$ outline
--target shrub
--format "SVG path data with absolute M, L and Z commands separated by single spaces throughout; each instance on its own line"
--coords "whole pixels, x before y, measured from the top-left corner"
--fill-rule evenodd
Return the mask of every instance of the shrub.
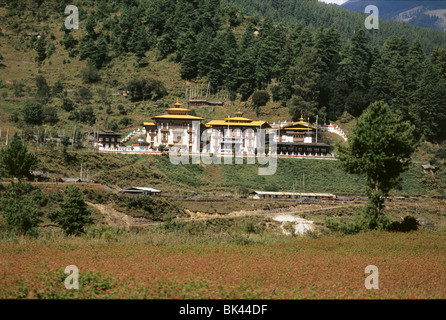
M 259 107 L 262 106 L 266 105 L 266 104 L 270 99 L 270 95 L 265 91 L 258 91 L 253 94 L 252 100 L 255 106 Z
M 394 231 L 406 232 L 418 230 L 418 226 L 417 222 L 415 218 L 410 216 L 406 216 L 401 222 L 393 222 L 390 227 L 389 230 Z

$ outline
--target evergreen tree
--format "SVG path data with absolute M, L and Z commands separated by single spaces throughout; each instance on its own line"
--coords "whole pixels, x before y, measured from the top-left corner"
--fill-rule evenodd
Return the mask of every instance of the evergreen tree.
M 82 192 L 77 186 L 72 185 L 65 188 L 65 195 L 60 210 L 49 214 L 50 220 L 61 226 L 67 235 L 80 235 L 85 231 L 85 227 L 92 224 L 94 220 L 91 215 L 91 211 L 88 207 L 84 200 Z
M 267 84 L 269 83 L 272 77 L 277 77 L 280 69 L 279 63 L 281 53 L 285 44 L 284 34 L 280 28 L 274 26 L 271 19 L 266 19 L 262 25 L 259 36 L 259 40 L 256 42 L 257 46 L 257 56 L 255 76 L 256 78 L 256 86 L 260 89 L 265 89 Z
M 180 70 L 180 74 L 182 79 L 191 80 L 196 78 L 198 74 L 197 63 L 198 63 L 197 58 L 196 47 L 194 43 L 191 43 L 187 48 L 182 58 Z
M 88 15 L 88 17 L 85 25 L 85 29 L 88 37 L 94 40 L 96 38 L 96 34 L 95 30 L 96 26 L 96 21 L 94 11 L 92 14 Z
M 339 54 L 340 44 L 340 37 L 339 33 L 335 27 L 331 26 L 330 28 L 326 29 L 320 28 L 316 33 L 315 50 L 316 48 L 319 58 L 320 56 L 319 71 L 322 75 L 323 74 L 327 73 L 337 67 L 335 58 Z
M 17 183 L 11 182 L 8 187 L 6 192 L 6 196 L 2 196 L 0 200 L 0 210 L 6 222 L 20 235 L 26 235 L 37 236 L 37 226 L 42 221 L 40 218 L 43 214 L 39 206 L 36 206 L 36 202 L 32 195 L 32 185 L 28 183 Z
M 39 100 L 43 102 L 47 102 L 50 96 L 50 88 L 46 80 L 42 75 L 38 75 L 35 79 L 37 88 L 36 97 Z
M 356 91 L 366 93 L 369 87 L 369 73 L 372 61 L 371 52 L 365 34 L 364 30 L 360 29 L 354 35 L 350 43 L 346 45 L 345 53 L 343 54 L 341 62 L 339 63 L 340 67 L 340 71 L 338 75 L 339 80 L 346 83 L 351 91 Z
M 238 47 L 236 39 L 234 34 L 231 29 L 227 29 L 225 35 L 224 52 L 224 56 L 223 61 L 221 67 L 222 77 L 223 75 L 222 83 L 229 91 L 235 93 L 238 87 L 237 75 L 238 71 Z
M 62 82 L 59 80 L 57 80 L 55 84 L 53 86 L 51 91 L 53 96 L 60 97 L 64 96 L 63 95 L 64 90 L 64 86 Z
M 42 34 L 40 38 L 37 41 L 35 47 L 35 49 L 37 53 L 37 55 L 35 59 L 38 64 L 40 64 L 46 59 L 47 55 L 47 43 L 45 38 L 45 34 Z
M 331 98 L 333 105 L 330 109 L 334 109 L 335 105 L 345 105 L 345 110 L 349 113 L 355 116 L 359 116 L 369 103 L 368 97 L 370 80 L 369 76 L 370 68 L 372 64 L 372 54 L 363 30 L 359 29 L 352 38 L 350 43 L 346 45 L 345 51 L 339 64 L 339 68 L 336 74 L 337 84 L 332 87 L 337 91 L 338 98 Z M 344 111 L 339 109 L 336 113 L 335 117 L 339 116 Z M 339 98 L 346 95 L 346 99 Z
M 12 177 L 16 177 L 20 181 L 21 179 L 30 175 L 30 171 L 34 169 L 38 165 L 38 160 L 36 155 L 32 153 L 28 153 L 26 145 L 22 141 L 18 134 L 15 133 L 8 146 L 4 148 L 0 151 L 0 169 L 8 175 Z
M 97 42 L 94 54 L 93 55 L 90 60 L 97 67 L 95 68 L 101 69 L 104 64 L 106 63 L 108 56 L 108 47 L 106 42 L 104 38 L 100 37 Z
M 317 88 L 318 84 L 319 74 L 316 67 L 320 64 L 320 59 L 317 54 L 316 49 L 303 47 L 302 51 L 302 55 L 298 57 L 295 65 L 290 68 L 288 75 L 291 85 L 292 93 L 292 97 L 288 105 L 292 116 L 295 121 L 299 118 L 302 113 L 309 117 L 313 117 L 318 114 L 318 97 L 319 93 Z
M 43 116 L 42 111 L 43 111 L 41 102 L 36 101 L 27 101 L 25 105 L 22 110 L 23 117 L 25 122 L 31 125 L 41 125 L 43 120 Z
M 412 44 L 408 54 L 407 63 L 405 72 L 407 80 L 406 90 L 411 98 L 418 87 L 417 83 L 419 78 L 423 71 L 423 65 L 425 57 L 423 50 L 419 41 L 415 40 Z
M 413 134 L 415 128 L 407 121 L 402 121 L 401 117 L 391 111 L 387 104 L 381 101 L 372 104 L 366 109 L 359 119 L 353 131 L 349 136 L 348 145 L 343 144 L 339 145 L 339 158 L 344 169 L 349 173 L 366 175 L 366 190 L 369 201 L 364 210 L 361 223 L 361 229 L 376 229 L 388 227 L 388 222 L 383 215 L 384 199 L 389 193 L 392 188 L 396 186 L 402 173 L 407 170 L 411 160 L 411 155 L 415 151 L 417 144 Z
M 402 108 L 406 109 L 409 103 L 408 96 L 406 91 L 407 81 L 405 70 L 407 63 L 408 44 L 406 39 L 404 37 L 400 38 L 394 36 L 387 39 L 380 53 L 380 55 L 373 65 L 370 72 L 371 76 L 371 96 L 375 101 L 382 100 L 388 103 L 394 108 Z M 407 114 L 406 110 L 403 114 Z
M 256 41 L 252 24 L 248 23 L 245 31 L 242 37 L 240 44 L 240 55 L 238 59 L 238 68 L 237 75 L 238 91 L 242 96 L 242 101 L 246 101 L 251 95 L 254 91 L 256 84 L 256 80 L 255 75 L 257 55 L 256 48 Z
M 413 103 L 410 108 L 410 114 L 417 127 L 421 129 L 418 133 L 423 134 L 427 140 L 433 142 L 438 141 L 438 142 L 446 140 L 446 89 L 446 79 L 442 78 L 441 75 L 440 70 L 433 60 L 433 58 L 426 60 L 423 64 L 423 73 L 422 73 L 418 84 L 418 88 L 414 94 L 413 99 Z

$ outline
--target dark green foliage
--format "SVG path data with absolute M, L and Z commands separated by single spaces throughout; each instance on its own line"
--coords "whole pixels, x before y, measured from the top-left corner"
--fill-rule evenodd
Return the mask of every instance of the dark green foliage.
M 71 33 L 71 32 L 65 34 L 62 41 L 61 42 L 65 48 L 67 50 L 71 50 L 75 48 L 78 42 L 73 36 Z
M 52 95 L 57 97 L 61 97 L 63 96 L 64 88 L 64 84 L 59 80 L 53 85 L 52 90 Z
M 91 106 L 85 106 L 87 107 L 77 109 L 72 111 L 69 116 L 69 119 L 75 121 L 82 123 L 86 123 L 91 125 L 95 123 L 96 119 L 93 109 Z
M 25 122 L 31 125 L 38 125 L 42 124 L 43 120 L 43 108 L 41 103 L 36 101 L 27 101 L 25 105 L 22 110 L 22 114 Z
M 392 112 L 387 104 L 381 101 L 371 104 L 361 116 L 349 137 L 348 145 L 339 145 L 339 158 L 344 169 L 349 173 L 366 175 L 366 191 L 369 201 L 365 207 L 360 225 L 370 229 L 384 228 L 387 222 L 383 216 L 384 198 L 399 182 L 401 173 L 407 170 L 411 160 L 411 156 L 417 145 L 413 133 L 415 128 L 410 123 L 403 121 L 400 116 Z
M 400 222 L 393 222 L 390 227 L 390 230 L 393 231 L 407 232 L 414 231 L 418 230 L 418 225 L 417 221 L 414 217 L 408 216 L 407 216 Z
M 252 100 L 256 109 L 257 109 L 261 106 L 264 106 L 270 100 L 270 96 L 268 92 L 264 91 L 258 91 L 254 93 L 252 97 Z
M 81 22 L 84 26 L 78 33 L 66 30 L 60 44 L 72 58 L 79 54 L 79 59 L 88 61 L 89 67 L 81 71 L 81 77 L 86 84 L 101 81 L 97 71 L 116 58 L 127 60 L 136 55 L 136 66 L 140 68 L 148 65 L 147 51 L 152 50 L 159 59 L 168 59 L 180 64 L 179 69 L 182 79 L 209 83 L 212 92 L 228 91 L 232 101 L 240 94 L 242 101 L 246 101 L 258 90 L 271 90 L 273 100 L 288 107 L 295 121 L 302 113 L 313 121 L 318 114 L 320 120 L 338 120 L 345 111 L 357 117 L 374 101 L 383 100 L 395 111 L 401 111 L 403 120 L 409 120 L 419 128 L 417 134 L 432 142 L 442 142 L 446 137 L 445 121 L 446 39 L 444 32 L 412 27 L 406 24 L 382 21 L 379 32 L 364 29 L 364 14 L 350 12 L 315 1 L 276 0 L 272 1 L 250 0 L 205 0 L 195 1 L 183 0 L 121 1 L 101 1 L 86 3 L 85 8 L 79 5 Z M 134 101 L 158 100 L 168 93 L 163 84 L 150 79 L 136 78 L 127 83 Z M 27 45 L 37 51 L 36 61 L 42 63 L 50 56 L 53 40 L 46 41 L 44 33 L 41 37 L 26 40 Z M 22 1 L 16 6 L 7 4 L 8 16 L 19 14 L 18 8 L 26 8 Z M 23 83 L 13 85 L 16 98 L 23 95 Z M 62 3 L 50 3 L 48 16 L 57 8 L 65 8 Z M 87 102 L 90 98 L 83 98 L 76 93 L 78 103 Z M 49 99 L 43 87 L 41 102 Z M 17 32 L 22 28 L 17 21 L 13 29 Z M 66 105 L 66 110 L 72 111 L 74 106 Z
M 127 127 L 131 125 L 132 121 L 131 119 L 127 117 L 124 117 L 119 121 L 119 125 L 123 127 Z
M 35 47 L 36 53 L 37 51 L 37 55 L 35 58 L 36 62 L 39 64 L 41 64 L 47 57 L 47 44 L 44 33 L 42 34 L 40 38 L 37 41 Z
M 150 78 L 143 78 L 141 79 L 132 79 L 127 85 L 127 89 L 134 100 L 139 101 L 144 101 L 147 99 L 160 99 L 166 95 L 167 95 L 167 91 L 164 85 L 161 81 Z
M 38 163 L 37 155 L 30 153 L 28 153 L 27 148 L 20 138 L 16 132 L 7 147 L 3 148 L 0 153 L 0 170 L 4 172 L 11 177 L 15 177 L 20 180 L 24 177 L 29 176 L 31 170 L 35 168 Z
M 96 66 L 92 64 L 89 64 L 87 67 L 81 70 L 81 76 L 84 83 L 94 83 L 100 81 L 101 79 L 98 68 L 96 68 Z
M 417 132 L 423 134 L 428 141 L 444 141 L 446 138 L 446 126 L 444 125 L 446 122 L 446 76 L 442 76 L 441 71 L 441 64 L 435 62 L 435 60 L 431 58 L 423 62 L 423 71 L 419 77 L 418 89 L 413 93 L 414 103 L 409 109 L 414 122 L 421 131 Z
M 314 117 L 318 112 L 318 96 L 319 92 L 317 87 L 320 75 L 317 70 L 320 60 L 315 49 L 304 47 L 302 50 L 302 55 L 298 57 L 295 65 L 291 67 L 288 73 L 289 80 L 291 84 L 292 96 L 289 102 L 289 109 L 295 121 L 300 118 L 301 114 L 305 114 L 306 117 Z
M 49 214 L 49 218 L 54 222 L 61 226 L 67 235 L 79 235 L 84 232 L 85 227 L 93 223 L 94 219 L 91 215 L 91 211 L 88 207 L 84 200 L 82 191 L 77 186 L 71 185 L 66 188 L 63 202 L 60 205 L 60 210 Z
M 16 81 L 13 85 L 13 90 L 15 97 L 21 97 L 23 96 L 23 92 L 25 87 L 24 83 L 21 81 L 17 82 Z
M 50 97 L 50 88 L 44 76 L 39 75 L 35 77 L 36 87 L 37 85 L 36 99 L 42 101 L 43 103 L 47 102 Z
M 59 120 L 56 108 L 52 107 L 45 107 L 44 109 L 43 107 L 42 114 L 43 122 L 51 125 L 55 125 Z
M 46 203 L 46 200 L 39 188 L 34 188 L 30 183 L 16 183 L 12 182 L 7 186 L 6 195 L 2 195 L 0 199 L 0 210 L 7 223 L 12 227 L 14 231 L 20 235 L 29 235 L 33 236 L 37 235 L 37 227 L 41 220 L 40 218 L 43 214 L 39 206 Z
M 62 108 L 66 111 L 68 112 L 73 110 L 75 107 L 75 105 L 73 101 L 67 98 L 63 98 L 62 103 Z

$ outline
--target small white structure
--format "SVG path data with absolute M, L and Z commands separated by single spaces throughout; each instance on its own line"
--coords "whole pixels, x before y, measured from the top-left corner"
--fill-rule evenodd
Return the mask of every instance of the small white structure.
M 122 193 L 136 196 L 141 195 L 159 196 L 161 193 L 161 191 L 160 190 L 148 187 L 130 187 L 132 188 L 125 189 L 121 191 Z
M 281 229 L 282 227 L 282 232 L 287 235 L 291 235 L 289 231 L 285 230 L 284 226 L 286 223 L 290 223 L 294 224 L 294 229 L 295 229 L 294 233 L 297 235 L 302 235 L 308 231 L 312 230 L 314 229 L 313 222 L 314 221 L 307 220 L 302 218 L 289 215 L 281 215 L 273 218 L 273 220 L 277 221 L 282 222 Z
M 336 195 L 329 193 L 312 193 L 290 192 L 283 192 L 263 191 L 255 191 L 250 194 L 252 199 L 297 199 L 301 198 L 318 199 L 336 199 Z

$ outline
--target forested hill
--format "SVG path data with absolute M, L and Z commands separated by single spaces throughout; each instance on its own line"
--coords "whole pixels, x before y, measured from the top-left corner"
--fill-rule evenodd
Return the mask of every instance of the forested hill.
M 348 40 L 354 32 L 360 28 L 364 28 L 364 22 L 367 15 L 363 13 L 367 4 L 379 3 L 379 7 L 385 6 L 380 12 L 380 17 L 387 17 L 386 12 L 389 6 L 387 3 L 394 3 L 399 1 L 359 1 L 342 5 L 359 12 L 352 12 L 334 5 L 328 5 L 317 0 L 221 0 L 222 4 L 235 7 L 241 10 L 244 14 L 259 17 L 269 17 L 276 21 L 289 26 L 300 24 L 307 26 L 312 30 L 322 27 L 329 27 L 335 24 L 341 35 L 341 40 Z M 404 23 L 384 20 L 380 20 L 380 29 L 368 32 L 368 37 L 372 44 L 382 45 L 388 37 L 393 35 L 404 36 L 411 42 L 418 38 L 422 47 L 428 54 L 436 47 L 442 47 L 446 48 L 446 32 L 436 30 L 417 27 Z M 401 1 L 406 3 L 417 2 L 436 2 L 434 1 Z
M 391 22 L 382 22 L 379 30 L 364 30 L 364 15 L 314 1 L 210 0 L 86 0 L 75 3 L 79 10 L 79 30 L 69 30 L 64 27 L 64 9 L 72 0 L 0 0 L 1 21 L 0 52 L 0 127 L 11 126 L 33 134 L 62 129 L 73 132 L 73 128 L 87 127 L 97 123 L 101 128 L 131 132 L 152 116 L 161 112 L 178 97 L 185 101 L 185 93 L 189 86 L 202 85 L 215 92 L 227 92 L 231 101 L 223 108 L 214 108 L 206 115 L 202 109 L 192 111 L 208 119 L 224 117 L 240 107 L 251 117 L 262 117 L 270 122 L 293 118 L 297 120 L 303 112 L 313 122 L 318 115 L 320 122 L 359 115 L 372 101 L 383 100 L 418 127 L 417 133 L 432 142 L 443 141 L 446 137 L 446 56 L 444 33 Z M 114 93 L 125 90 L 130 93 L 128 98 Z M 286 28 L 280 22 L 288 22 Z

